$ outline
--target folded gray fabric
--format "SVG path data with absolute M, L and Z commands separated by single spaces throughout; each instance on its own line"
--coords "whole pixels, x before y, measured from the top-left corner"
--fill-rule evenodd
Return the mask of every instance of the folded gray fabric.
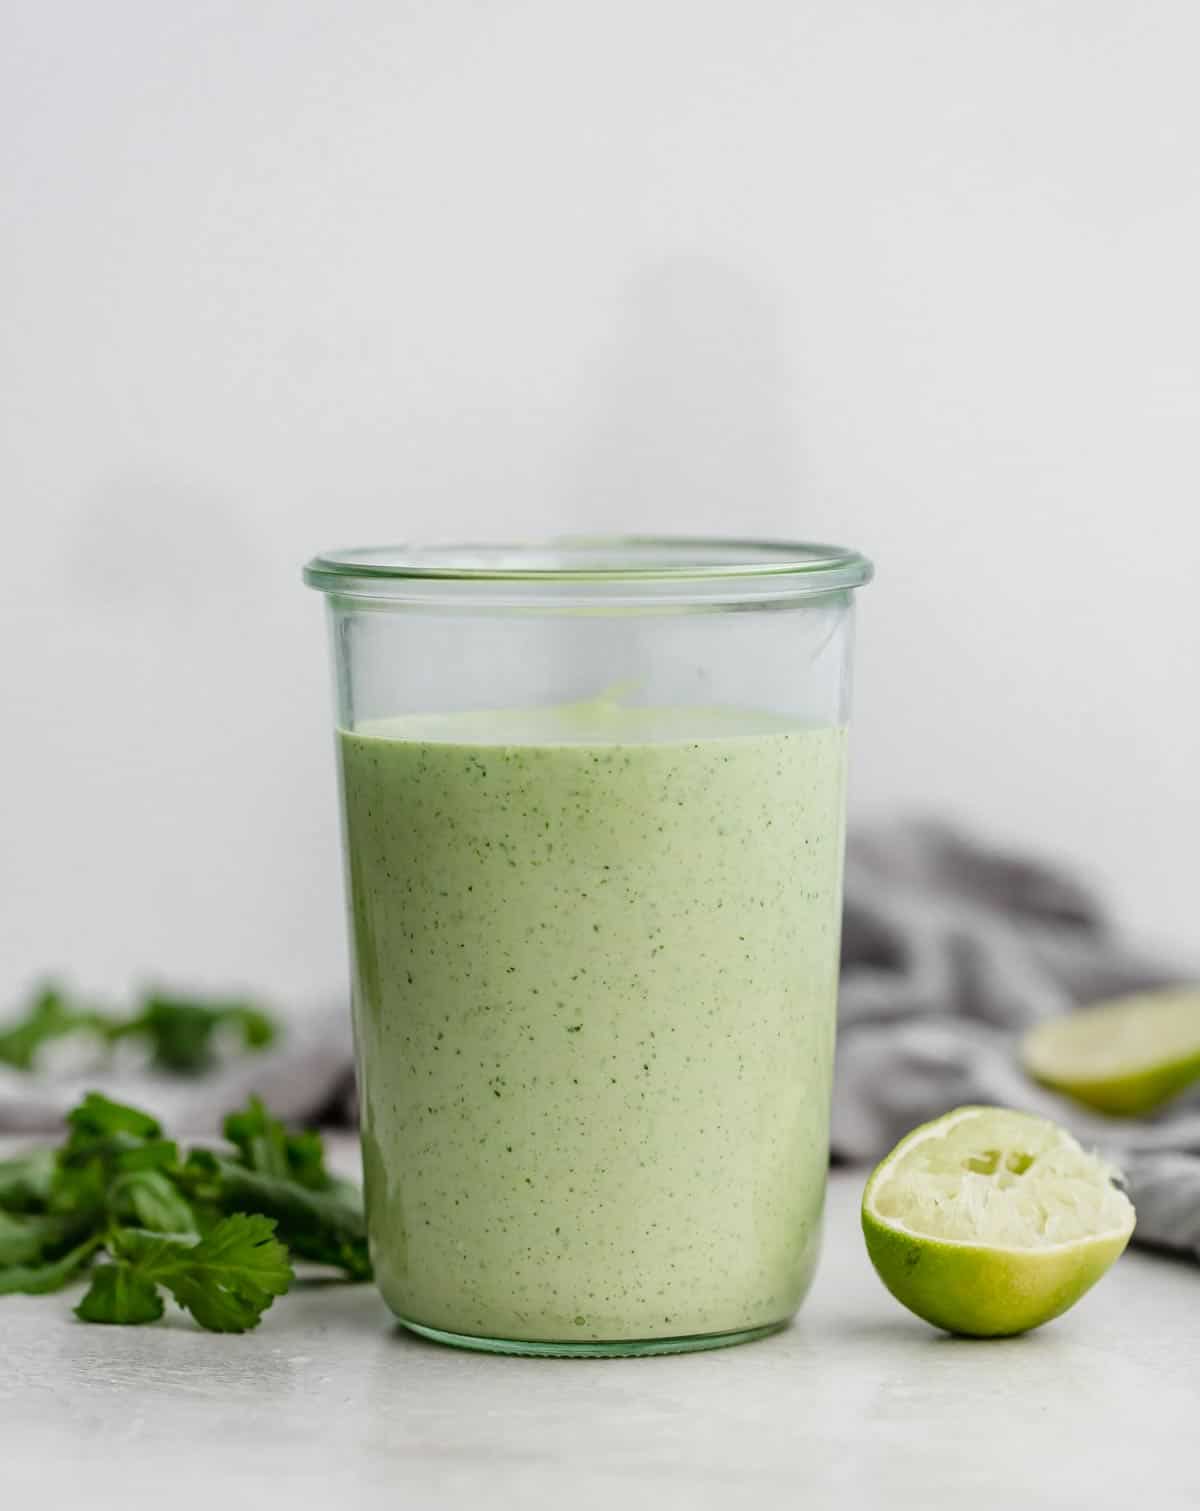
M 1116 1120 L 1094 1115 L 1028 1081 L 1016 1060 L 1019 1035 L 1034 1022 L 1090 1001 L 1150 986 L 1200 978 L 1200 970 L 1174 966 L 1131 948 L 1114 933 L 1094 895 L 1068 873 L 1043 861 L 997 852 L 938 824 L 909 822 L 866 829 L 853 835 L 848 848 L 838 1051 L 832 1126 L 833 1157 L 856 1162 L 876 1161 L 915 1125 L 965 1103 L 998 1103 L 1052 1116 L 1122 1167 L 1138 1211 L 1136 1241 L 1200 1256 L 1200 1087 L 1153 1120 Z M 348 1012 L 340 1006 L 292 1025 L 278 1047 L 231 1061 L 213 1075 L 194 1080 L 150 1076 L 136 1071 L 49 1078 L 0 1069 L 0 1132 L 41 1133 L 59 1129 L 64 1112 L 97 1080 L 108 1094 L 148 1108 L 174 1133 L 212 1134 L 224 1115 L 256 1091 L 286 1119 L 355 1121 Z
M 838 1049 L 832 1131 L 835 1158 L 876 1161 L 909 1129 L 958 1105 L 991 1102 L 1041 1113 L 1069 1127 L 1087 1146 L 1098 1148 L 1122 1168 L 1139 1217 L 1134 1240 L 1200 1256 L 1200 1087 L 1151 1120 L 1104 1118 L 1029 1082 L 1017 1061 L 1021 1031 L 1048 1016 L 1127 991 L 1200 979 L 1200 969 L 1170 964 L 1132 948 L 1115 934 L 1094 895 L 1070 875 L 1050 864 L 989 849 L 940 824 L 909 822 L 875 828 L 852 836 L 848 849 Z

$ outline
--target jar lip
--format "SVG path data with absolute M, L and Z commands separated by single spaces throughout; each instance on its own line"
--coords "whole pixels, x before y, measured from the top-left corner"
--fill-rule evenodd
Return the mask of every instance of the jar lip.
M 634 535 L 628 536 L 564 536 L 519 543 L 431 543 L 330 550 L 313 557 L 304 568 L 304 580 L 312 587 L 331 593 L 400 596 L 417 584 L 468 584 L 485 592 L 488 584 L 556 587 L 558 591 L 625 584 L 639 593 L 654 594 L 656 588 L 676 594 L 688 584 L 732 587 L 740 581 L 752 596 L 770 585 L 806 596 L 862 586 L 874 575 L 871 562 L 859 552 L 835 545 L 719 537 Z

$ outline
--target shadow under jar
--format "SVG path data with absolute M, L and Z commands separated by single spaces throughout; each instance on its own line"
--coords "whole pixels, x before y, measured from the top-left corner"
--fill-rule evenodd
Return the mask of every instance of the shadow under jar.
M 367 1213 L 378 1286 L 405 1326 L 441 1341 L 493 1351 L 582 1355 L 656 1353 L 736 1343 L 783 1326 L 801 1303 L 816 1264 L 825 1184 L 839 948 L 852 596 L 872 571 L 857 553 L 833 547 L 714 539 L 554 540 L 543 545 L 386 548 L 328 553 L 308 563 L 306 581 L 325 592 L 332 635 Z

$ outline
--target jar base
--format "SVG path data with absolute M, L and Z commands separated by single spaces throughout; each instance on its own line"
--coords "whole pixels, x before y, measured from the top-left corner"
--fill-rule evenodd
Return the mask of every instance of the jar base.
M 405 1329 L 434 1342 L 465 1350 L 508 1355 L 569 1358 L 618 1358 L 673 1354 L 719 1349 L 753 1341 L 772 1335 L 788 1325 L 788 1319 L 748 1329 L 708 1334 L 635 1340 L 577 1342 L 499 1339 L 475 1335 L 455 1333 L 423 1324 L 397 1314 L 399 1322 Z

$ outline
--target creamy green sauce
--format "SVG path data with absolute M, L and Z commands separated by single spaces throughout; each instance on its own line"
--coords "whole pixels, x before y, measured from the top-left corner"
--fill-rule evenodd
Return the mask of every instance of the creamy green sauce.
M 787 1318 L 801 1301 L 815 1261 L 825 1180 L 840 914 L 845 731 L 717 710 L 636 710 L 601 701 L 567 708 L 415 717 L 365 724 L 341 737 L 369 1227 L 380 1288 L 398 1315 L 439 1329 L 516 1340 L 617 1341 L 740 1330 Z

